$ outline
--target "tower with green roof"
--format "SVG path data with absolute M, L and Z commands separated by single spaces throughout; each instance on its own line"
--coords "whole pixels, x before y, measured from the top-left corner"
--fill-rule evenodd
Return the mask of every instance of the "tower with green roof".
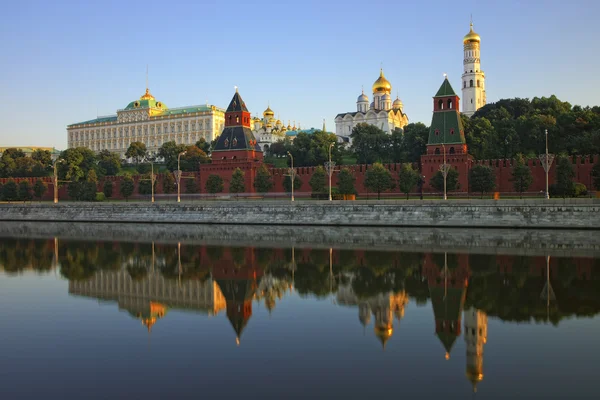
M 424 189 L 429 189 L 429 180 L 439 170 L 439 166 L 445 163 L 450 165 L 459 172 L 459 179 L 460 189 L 466 190 L 468 186 L 467 179 L 467 174 L 471 158 L 469 156 L 461 117 L 459 109 L 460 99 L 452 87 L 446 76 L 444 81 L 433 98 L 433 114 L 429 134 L 426 154 L 421 157 L 422 173 L 425 177 Z

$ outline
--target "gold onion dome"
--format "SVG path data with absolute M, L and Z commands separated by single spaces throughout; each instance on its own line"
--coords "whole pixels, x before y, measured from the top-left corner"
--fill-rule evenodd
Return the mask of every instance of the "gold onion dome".
M 480 40 L 481 40 L 479 35 L 473 31 L 473 25 L 471 22 L 470 26 L 470 30 L 468 34 L 464 36 L 463 43 L 466 44 L 470 42 L 480 42 Z
M 393 329 L 391 326 L 387 326 L 383 325 L 385 326 L 375 326 L 375 334 L 376 336 L 382 344 L 383 348 L 385 348 L 386 343 L 393 334 Z
M 264 117 L 269 116 L 274 116 L 274 112 L 270 109 L 270 106 L 268 106 L 266 110 L 263 113 L 263 115 Z
M 140 100 L 155 100 L 154 96 L 150 93 L 148 88 L 146 88 L 146 90 L 145 94 L 140 97 Z
M 382 69 L 381 68 L 379 78 L 375 81 L 372 87 L 373 92 L 383 92 L 390 93 L 392 88 L 392 87 L 390 83 L 385 77 Z

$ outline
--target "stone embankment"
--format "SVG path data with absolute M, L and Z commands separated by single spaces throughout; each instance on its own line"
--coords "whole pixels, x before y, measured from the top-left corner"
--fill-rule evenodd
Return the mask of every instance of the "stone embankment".
M 286 201 L 208 201 L 193 203 L 60 203 L 0 204 L 0 221 L 108 222 L 131 223 L 221 224 L 254 225 L 357 226 L 382 227 L 427 227 L 569 229 L 600 229 L 600 199 L 570 200 L 555 199 L 546 201 L 518 200 L 495 201 L 491 200 L 439 201 L 364 201 L 345 202 L 309 201 L 291 203 Z

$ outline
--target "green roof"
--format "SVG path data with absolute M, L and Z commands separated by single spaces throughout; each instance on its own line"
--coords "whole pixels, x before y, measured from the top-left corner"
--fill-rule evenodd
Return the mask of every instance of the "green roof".
M 446 77 L 440 88 L 434 97 L 455 96 L 457 96 L 449 82 L 447 78 L 448 77 Z
M 113 122 L 117 121 L 117 116 L 116 115 L 112 116 L 99 117 L 95 119 L 90 120 L 76 123 L 68 125 L 68 127 L 75 126 L 75 125 L 92 124 L 100 123 Z
M 182 114 L 188 113 L 205 112 L 212 110 L 212 106 L 206 105 L 201 105 L 197 106 L 191 106 L 175 108 L 169 109 L 156 116 L 164 116 Z M 224 111 L 217 107 L 216 106 L 215 110 Z
M 464 134 L 464 129 L 460 115 L 457 110 L 450 110 L 448 111 L 437 111 L 433 113 L 432 121 L 429 134 L 428 145 L 443 144 L 465 144 L 466 142 Z
M 161 102 L 154 99 L 139 99 L 141 100 L 136 100 L 129 103 L 125 109 L 125 110 L 140 109 L 154 108 L 163 109 L 167 109 L 166 105 L 165 105 Z

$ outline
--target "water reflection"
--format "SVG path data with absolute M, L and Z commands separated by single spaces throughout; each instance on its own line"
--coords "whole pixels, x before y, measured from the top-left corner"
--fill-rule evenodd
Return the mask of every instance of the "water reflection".
M 0 268 L 10 275 L 29 270 L 47 274 L 54 269 L 69 281 L 68 294 L 112 302 L 140 322 L 150 332 L 155 324 L 166 323 L 169 310 L 191 310 L 210 317 L 225 312 L 239 346 L 253 313 L 253 305 L 262 302 L 271 315 L 281 300 L 290 294 L 325 299 L 340 307 L 355 308 L 358 319 L 357 328 L 362 325 L 365 335 L 375 335 L 384 349 L 399 329 L 409 303 L 431 307 L 432 328 L 441 345 L 440 356 L 450 359 L 454 346 L 462 334 L 466 345 L 465 375 L 475 389 L 484 377 L 483 362 L 489 317 L 512 322 L 545 322 L 557 325 L 563 318 L 596 316 L 600 310 L 600 263 L 598 259 L 438 253 L 379 252 L 367 250 L 226 247 L 172 243 L 147 243 L 67 241 L 55 238 L 46 240 L 4 239 L 0 245 Z

